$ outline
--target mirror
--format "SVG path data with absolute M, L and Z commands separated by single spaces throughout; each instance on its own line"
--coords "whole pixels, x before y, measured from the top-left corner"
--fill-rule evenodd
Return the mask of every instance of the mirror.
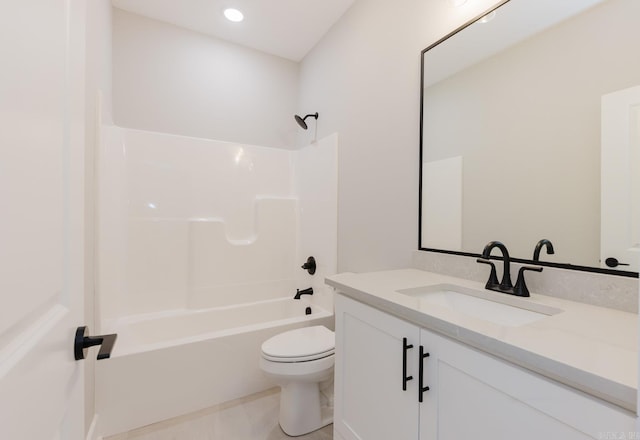
M 640 243 L 640 218 L 635 218 L 640 198 L 640 160 L 631 160 L 640 157 L 640 99 L 633 101 L 640 92 L 640 61 L 636 48 L 640 39 L 640 1 L 628 0 L 508 0 L 422 51 L 423 84 L 421 106 L 420 249 L 471 255 L 481 253 L 485 244 L 495 239 L 504 242 L 515 259 L 531 261 L 537 241 L 548 238 L 553 244 L 555 254 L 540 253 L 540 260 L 549 265 L 637 277 Z M 613 141 L 605 140 L 605 121 L 609 113 L 628 115 L 628 124 L 618 128 Z M 604 259 L 613 258 L 630 266 L 606 266 Z M 615 156 L 622 166 L 604 168 Z M 605 113 L 609 100 L 619 107 Z M 618 205 L 601 213 L 601 206 Z M 628 139 L 623 144 L 614 139 Z

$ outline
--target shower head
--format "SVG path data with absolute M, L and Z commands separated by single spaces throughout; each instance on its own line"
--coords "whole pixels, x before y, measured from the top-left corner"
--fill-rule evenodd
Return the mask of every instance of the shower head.
M 314 113 L 316 114 L 309 114 L 307 115 L 303 118 L 298 115 L 294 115 L 294 118 L 296 121 L 300 126 L 302 128 L 306 130 L 308 127 L 307 123 L 305 121 L 308 117 L 312 117 L 317 120 L 319 115 L 318 116 L 318 112 Z

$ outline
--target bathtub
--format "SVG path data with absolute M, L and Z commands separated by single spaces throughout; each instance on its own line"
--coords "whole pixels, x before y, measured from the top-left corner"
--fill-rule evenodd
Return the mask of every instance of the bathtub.
M 108 323 L 102 330 L 106 333 L 117 333 L 118 337 L 111 358 L 96 363 L 96 410 L 101 435 L 108 436 L 192 412 L 268 389 L 276 385 L 259 370 L 260 346 L 265 340 L 286 330 L 313 325 L 324 325 L 333 329 L 333 314 L 303 299 L 295 300 L 288 297 L 241 305 L 202 310 L 185 310 L 126 318 Z M 312 313 L 305 315 L 306 307 L 311 307 Z

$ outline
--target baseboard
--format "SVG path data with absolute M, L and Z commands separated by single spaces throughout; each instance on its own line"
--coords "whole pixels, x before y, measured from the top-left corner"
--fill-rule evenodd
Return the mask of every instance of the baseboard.
M 86 440 L 102 440 L 102 436 L 99 436 L 98 432 L 98 415 L 94 414 L 91 424 L 87 432 Z

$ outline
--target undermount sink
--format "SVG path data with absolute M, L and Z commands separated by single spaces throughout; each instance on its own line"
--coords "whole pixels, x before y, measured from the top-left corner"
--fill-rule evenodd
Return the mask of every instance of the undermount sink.
M 445 307 L 465 315 L 494 323 L 502 326 L 515 327 L 532 323 L 562 312 L 562 310 L 548 306 L 531 302 L 525 299 L 504 294 L 497 294 L 449 284 L 434 285 L 398 290 L 399 293 L 421 299 L 425 303 Z

